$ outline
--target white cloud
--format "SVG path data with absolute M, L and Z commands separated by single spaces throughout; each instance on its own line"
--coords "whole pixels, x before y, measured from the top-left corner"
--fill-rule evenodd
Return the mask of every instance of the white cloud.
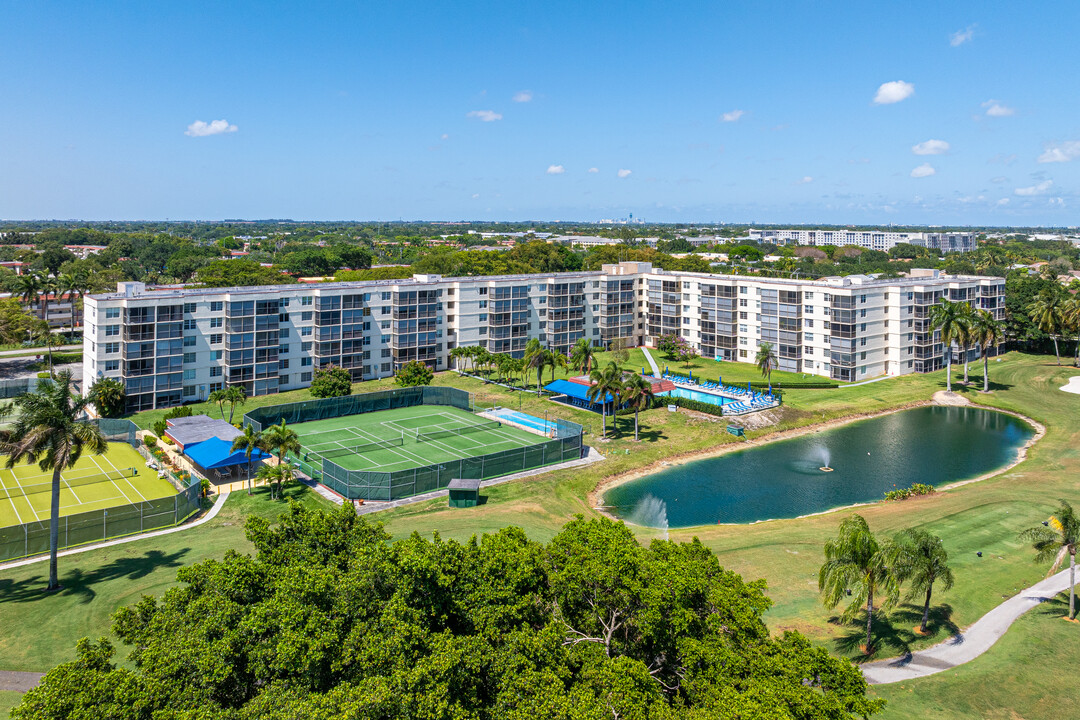
M 882 84 L 878 89 L 873 101 L 876 104 L 890 104 L 899 102 L 911 96 L 914 92 L 914 85 L 904 81 L 890 81 Z
M 745 114 L 743 110 L 737 109 L 722 114 L 721 119 L 724 122 L 733 122 L 737 121 Z
M 477 110 L 467 113 L 467 117 L 479 119 L 484 122 L 491 122 L 500 120 L 504 117 L 500 114 L 491 110 Z
M 1064 162 L 1068 162 L 1075 159 L 1080 158 L 1080 141 L 1068 141 L 1054 145 L 1047 145 L 1045 150 L 1038 158 L 1038 163 Z
M 532 91 L 524 90 L 516 93 L 512 98 L 512 101 L 522 103 L 529 102 L 533 99 L 533 95 Z
M 1052 206 L 1063 207 L 1065 206 L 1065 200 L 1061 197 L 1056 197 L 1048 199 L 1048 204 Z
M 950 45 L 953 47 L 957 47 L 969 41 L 973 38 L 975 26 L 972 25 L 963 30 L 954 33 L 950 35 Z
M 925 163 L 916 167 L 911 171 L 910 176 L 913 178 L 920 178 L 932 176 L 936 174 L 935 168 L 928 163 Z
M 1004 206 L 1008 205 L 1011 201 L 1010 198 L 1002 198 L 997 201 L 997 205 L 1000 206 Z
M 230 124 L 224 119 L 219 120 L 215 120 L 209 123 L 199 120 L 190 124 L 184 134 L 191 137 L 202 137 L 226 133 L 236 132 L 238 129 L 236 125 Z
M 550 175 L 564 174 L 565 170 L 564 166 L 560 164 L 561 165 L 551 165 L 547 168 L 546 173 Z
M 597 173 L 599 172 L 598 168 L 594 167 L 592 167 L 588 169 L 589 174 L 590 173 Z
M 807 184 L 813 182 L 813 176 L 805 176 L 800 179 L 796 181 L 796 184 Z
M 981 104 L 981 107 L 986 108 L 986 115 L 992 117 L 1003 117 L 1015 115 L 1015 109 L 1001 104 L 999 101 L 991 99 Z
M 617 173 L 618 178 L 625 178 L 632 174 L 632 171 L 628 169 L 619 169 Z
M 449 135 L 445 133 L 443 134 L 442 134 L 440 138 L 441 140 L 445 140 L 449 139 Z
M 1036 185 L 1015 189 L 1014 194 L 1018 196 L 1031 196 L 1040 195 L 1046 193 L 1053 184 L 1053 180 L 1046 180 Z
M 470 197 L 473 199 L 477 199 L 480 197 L 479 193 L 475 193 Z
M 917 155 L 940 155 L 949 151 L 950 145 L 947 141 L 931 139 L 912 146 L 912 152 Z
M 1006 182 L 1008 178 L 1004 176 L 996 176 L 992 178 L 991 177 L 990 182 L 997 184 Z

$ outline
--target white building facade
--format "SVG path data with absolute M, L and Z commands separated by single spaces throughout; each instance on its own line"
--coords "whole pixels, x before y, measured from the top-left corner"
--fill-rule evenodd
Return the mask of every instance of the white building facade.
M 852 245 L 872 250 L 887 251 L 900 243 L 904 243 L 925 247 L 942 252 L 967 252 L 975 250 L 977 246 L 975 233 L 939 233 L 872 231 L 833 229 L 817 230 L 765 230 L 749 229 L 750 240 L 778 245 L 833 246 Z
M 418 359 L 437 370 L 449 369 L 449 351 L 458 346 L 484 345 L 490 352 L 521 356 L 530 337 L 565 354 L 582 337 L 603 348 L 620 337 L 630 346 L 655 345 L 663 334 L 679 334 L 704 357 L 753 363 L 760 342 L 773 343 L 781 369 L 849 381 L 942 368 L 943 345 L 928 324 L 929 308 L 944 298 L 965 302 L 1004 317 L 1004 279 L 940 276 L 933 270 L 920 277 L 880 280 L 861 275 L 810 281 L 660 271 L 647 263 L 623 262 L 592 272 L 453 278 L 425 274 L 402 280 L 229 288 L 148 290 L 140 283 L 120 283 L 118 292 L 85 298 L 84 388 L 103 377 L 117 378 L 125 384 L 130 412 L 206 399 L 216 389 L 239 384 L 251 397 L 308 387 L 317 368 L 335 365 L 348 369 L 355 381 L 388 377 L 403 363 Z

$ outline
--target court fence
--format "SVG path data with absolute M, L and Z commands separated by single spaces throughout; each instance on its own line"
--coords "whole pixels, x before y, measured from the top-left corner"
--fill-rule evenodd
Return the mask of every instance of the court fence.
M 389 501 L 446 488 L 452 479 L 488 479 L 580 458 L 582 451 L 582 425 L 557 418 L 552 437 L 536 444 L 473 457 L 391 472 L 347 470 L 326 457 L 319 458 L 309 455 L 309 461 L 290 455 L 291 461 L 299 465 L 302 472 L 346 498 Z M 244 415 L 244 421 L 258 431 L 283 420 L 288 424 L 422 405 L 446 405 L 474 412 L 471 395 L 463 390 L 447 387 L 418 387 L 393 389 L 343 397 L 286 404 L 255 409 Z
M 196 477 L 193 482 L 175 495 L 166 497 L 64 516 L 59 519 L 59 549 L 67 548 L 168 527 L 182 523 L 201 509 L 201 489 Z M 0 562 L 49 552 L 50 521 L 46 519 L 0 528 Z M 127 442 L 138 450 L 142 442 L 135 435 L 138 428 L 129 420 L 100 419 L 96 421 L 109 441 Z

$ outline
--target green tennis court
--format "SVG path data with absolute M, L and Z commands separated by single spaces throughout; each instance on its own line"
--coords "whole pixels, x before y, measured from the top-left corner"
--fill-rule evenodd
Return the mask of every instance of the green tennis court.
M 62 515 L 70 515 L 175 495 L 177 491 L 169 481 L 159 477 L 145 466 L 145 459 L 126 442 L 110 442 L 108 451 L 102 455 L 84 454 L 75 466 L 62 475 L 60 504 Z M 4 457 L 0 456 L 0 528 L 48 519 L 50 511 L 52 473 L 43 473 L 37 464 L 20 464 L 10 470 L 3 466 Z
M 391 472 L 484 455 L 545 442 L 545 437 L 476 416 L 464 410 L 444 405 L 423 405 L 351 415 L 290 425 L 298 434 L 309 462 L 320 463 L 323 456 L 346 470 Z

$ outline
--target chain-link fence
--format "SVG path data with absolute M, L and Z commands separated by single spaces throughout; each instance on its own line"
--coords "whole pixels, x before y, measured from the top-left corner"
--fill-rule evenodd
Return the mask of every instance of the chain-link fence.
M 59 520 L 59 549 L 65 548 L 167 527 L 181 523 L 200 509 L 201 489 L 197 478 L 184 489 L 172 496 L 63 516 Z M 0 528 L 0 561 L 12 560 L 49 551 L 49 523 L 47 519 Z M 96 419 L 97 423 L 109 441 L 126 442 L 142 452 L 141 442 L 136 435 L 138 428 L 131 421 L 114 419 Z M 173 477 L 174 485 L 179 482 Z
M 260 432 L 271 425 L 278 424 L 283 420 L 288 424 L 293 424 L 370 412 L 422 405 L 447 405 L 469 411 L 473 409 L 469 392 L 449 387 L 415 387 L 411 388 L 397 388 L 361 394 L 269 406 L 252 410 L 244 415 L 244 422 Z

